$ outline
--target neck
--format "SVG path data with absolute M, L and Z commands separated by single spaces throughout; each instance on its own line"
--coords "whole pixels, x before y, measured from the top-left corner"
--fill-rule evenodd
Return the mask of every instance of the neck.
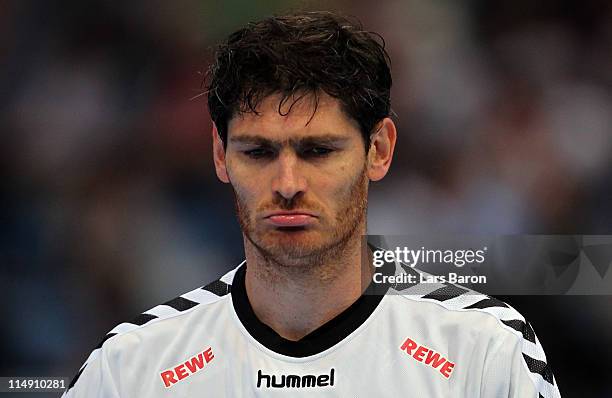
M 360 297 L 371 279 L 373 271 L 368 245 L 362 245 L 362 236 L 365 232 L 365 225 L 356 228 L 356 232 L 342 247 L 331 249 L 329 255 L 318 256 L 320 263 L 304 265 L 282 265 L 264 257 L 260 252 L 249 240 L 245 238 L 245 251 L 248 266 L 245 279 L 247 295 L 254 312 L 259 320 L 270 327 L 283 338 L 296 341 L 318 328 L 344 311 Z M 367 257 L 368 261 L 361 261 Z

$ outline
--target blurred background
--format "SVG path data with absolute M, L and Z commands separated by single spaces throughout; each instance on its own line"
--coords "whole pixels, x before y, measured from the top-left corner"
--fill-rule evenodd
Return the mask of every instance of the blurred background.
M 439 0 L 371 1 L 330 0 L 323 2 L 268 1 L 260 4 L 245 0 L 207 1 L 49 1 L 0 1 L 0 291 L 3 298 L 0 308 L 0 376 L 73 376 L 102 336 L 117 324 L 149 308 L 217 278 L 242 260 L 242 242 L 230 189 L 216 180 L 211 159 L 210 121 L 200 86 L 214 44 L 249 20 L 296 9 L 331 9 L 358 17 L 367 28 L 384 36 L 392 60 L 393 86 L 392 103 L 399 132 L 398 150 L 389 177 L 371 187 L 368 230 L 373 234 L 444 233 L 612 233 L 612 5 L 610 1 L 443 1 Z M 612 360 L 612 296 L 516 297 L 505 298 L 531 321 L 542 342 L 564 397 L 612 397 L 609 366 Z

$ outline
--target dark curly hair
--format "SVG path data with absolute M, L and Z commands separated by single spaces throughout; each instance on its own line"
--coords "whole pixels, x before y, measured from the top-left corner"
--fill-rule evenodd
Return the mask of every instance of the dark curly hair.
M 315 102 L 313 117 L 318 105 L 318 95 L 323 92 L 340 101 L 343 111 L 359 125 L 367 151 L 370 145 L 370 137 L 377 123 L 390 114 L 390 90 L 392 82 L 389 66 L 390 62 L 382 37 L 375 33 L 365 31 L 360 23 L 330 12 L 307 12 L 296 14 L 270 17 L 257 22 L 253 22 L 233 33 L 217 48 L 214 61 L 207 73 L 204 83 L 208 99 L 209 111 L 223 141 L 226 146 L 228 123 L 237 112 L 258 114 L 257 108 L 263 99 L 272 94 L 280 94 L 279 114 L 286 115 L 295 103 L 307 95 L 313 95 Z M 294 100 L 287 112 L 283 114 L 281 108 L 290 99 Z

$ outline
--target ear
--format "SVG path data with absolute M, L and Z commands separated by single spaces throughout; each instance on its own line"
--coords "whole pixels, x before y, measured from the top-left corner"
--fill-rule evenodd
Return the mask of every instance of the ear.
M 226 167 L 226 155 L 224 146 L 216 126 L 213 122 L 212 132 L 213 144 L 213 156 L 215 168 L 217 176 L 221 181 L 225 183 L 229 183 L 229 180 Z
M 387 117 L 380 121 L 377 125 L 376 132 L 371 135 L 371 141 L 367 157 L 367 172 L 368 178 L 372 181 L 377 181 L 382 179 L 387 173 L 390 167 L 393 156 L 397 135 L 396 127 L 393 121 Z

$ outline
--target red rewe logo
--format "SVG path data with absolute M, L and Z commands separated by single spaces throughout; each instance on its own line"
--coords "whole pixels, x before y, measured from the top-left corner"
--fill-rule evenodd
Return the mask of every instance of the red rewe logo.
M 418 361 L 430 366 L 440 372 L 447 379 L 450 377 L 456 363 L 451 362 L 439 353 L 422 345 L 420 345 L 410 338 L 406 338 L 400 349 Z
M 162 371 L 160 375 L 165 386 L 167 388 L 204 368 L 205 364 L 210 363 L 214 358 L 212 348 L 209 347 L 204 351 L 193 356 L 183 363 L 167 370 Z

